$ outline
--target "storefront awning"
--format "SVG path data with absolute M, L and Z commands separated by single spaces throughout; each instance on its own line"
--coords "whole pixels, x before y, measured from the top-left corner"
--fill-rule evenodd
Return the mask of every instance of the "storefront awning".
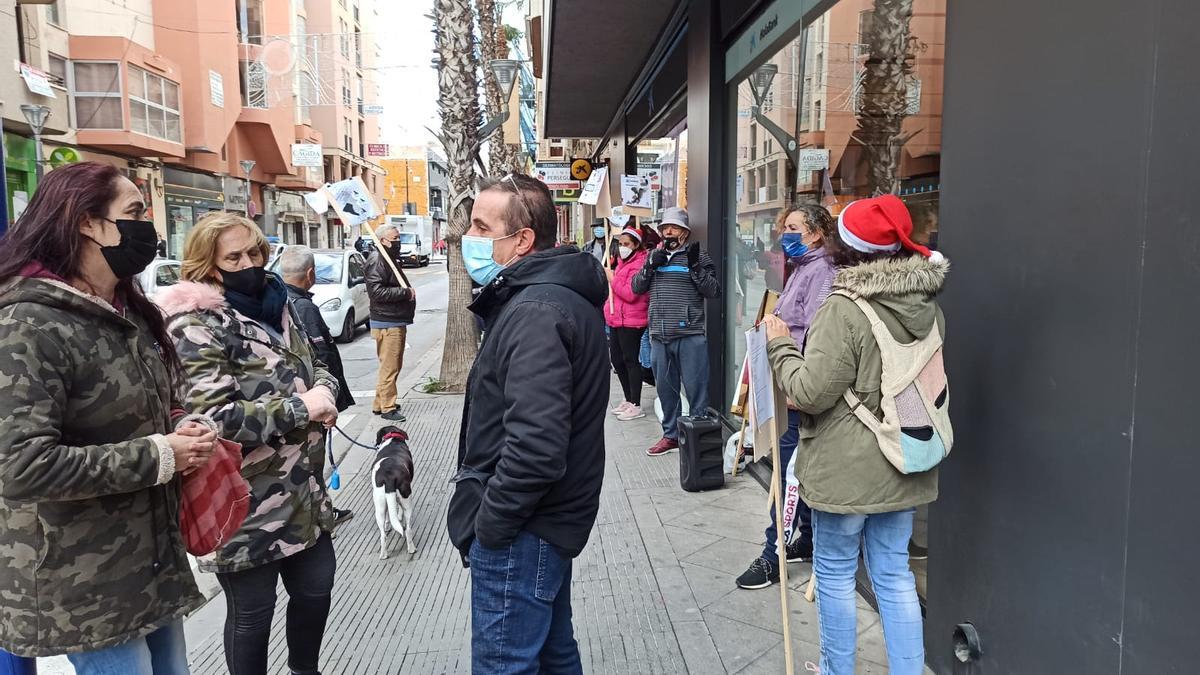
M 543 136 L 556 138 L 595 138 L 604 136 L 618 109 L 657 43 L 661 38 L 677 3 L 667 0 L 606 0 L 602 2 L 569 2 L 559 1 L 547 3 L 546 49 L 547 59 Z

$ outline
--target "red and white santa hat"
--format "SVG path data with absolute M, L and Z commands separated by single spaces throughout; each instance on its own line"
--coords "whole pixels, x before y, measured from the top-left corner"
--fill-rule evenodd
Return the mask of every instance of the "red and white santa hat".
M 894 195 L 883 196 L 855 201 L 846 206 L 838 217 L 839 236 L 844 243 L 855 250 L 866 253 L 879 253 L 896 252 L 902 248 L 918 253 L 936 263 L 943 262 L 944 256 L 939 252 L 933 251 L 911 240 L 913 225 L 911 217 L 903 201 Z
M 635 227 L 626 226 L 620 233 L 622 235 L 627 235 L 632 237 L 639 242 L 641 242 L 643 238 L 641 231 Z

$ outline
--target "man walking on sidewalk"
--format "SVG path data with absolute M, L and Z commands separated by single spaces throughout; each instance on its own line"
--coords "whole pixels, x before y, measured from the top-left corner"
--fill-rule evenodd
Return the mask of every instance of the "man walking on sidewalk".
M 463 257 L 469 274 L 483 288 L 470 309 L 485 321 L 485 338 L 470 376 L 459 445 L 459 468 L 447 520 L 449 536 L 472 571 L 472 671 L 492 675 L 539 672 L 582 674 L 581 661 L 571 622 L 571 562 L 586 545 L 597 514 L 604 469 L 604 419 L 610 390 L 602 305 L 608 296 L 605 275 L 597 259 L 572 247 L 555 247 L 557 220 L 551 194 L 540 181 L 515 173 L 483 187 L 473 206 L 471 228 L 463 239 Z
M 663 411 L 663 438 L 647 451 L 648 456 L 661 456 L 678 450 L 678 423 L 681 388 L 686 392 L 692 416 L 705 415 L 708 409 L 709 364 L 705 331 L 705 301 L 720 296 L 720 286 L 713 262 L 708 254 L 700 249 L 699 242 L 689 242 L 691 234 L 687 213 L 684 209 L 673 207 L 665 210 L 659 229 L 663 239 L 662 245 L 650 252 L 642 269 L 632 280 L 632 291 L 640 295 L 650 293 L 649 322 L 654 376 Z
M 376 391 L 372 411 L 386 420 L 401 423 L 407 420 L 396 405 L 397 392 L 396 383 L 402 368 L 408 327 L 414 320 L 416 305 L 415 291 L 408 282 L 399 262 L 399 231 L 394 225 L 386 224 L 375 231 L 385 250 L 372 252 L 367 263 L 366 282 L 370 303 L 370 328 L 377 347 L 377 355 L 380 361 Z M 384 257 L 388 255 L 403 281 L 398 278 Z

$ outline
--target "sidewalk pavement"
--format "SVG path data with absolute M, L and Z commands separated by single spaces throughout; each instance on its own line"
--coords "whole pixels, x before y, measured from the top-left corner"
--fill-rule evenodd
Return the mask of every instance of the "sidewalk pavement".
M 766 492 L 751 478 L 741 475 L 721 491 L 684 493 L 678 485 L 678 454 L 651 459 L 643 451 L 660 436 L 654 417 L 623 424 L 610 417 L 606 428 L 608 456 L 599 518 L 587 548 L 575 563 L 573 594 L 576 632 L 586 673 L 744 674 L 784 672 L 778 586 L 758 591 L 737 590 L 733 582 L 759 551 L 766 518 Z M 403 404 L 415 460 L 415 521 L 417 553 L 409 557 L 396 537 L 389 560 L 377 560 L 378 537 L 370 501 L 369 459 L 365 450 L 352 451 L 342 466 L 342 489 L 334 494 L 337 505 L 354 509 L 358 516 L 337 531 L 338 573 L 322 658 L 324 673 L 469 673 L 469 576 L 446 538 L 444 522 L 455 458 L 462 397 L 428 396 L 407 390 Z M 194 674 L 224 673 L 221 631 L 225 609 L 221 595 L 186 622 Z M 812 568 L 805 564 L 790 566 L 790 603 L 796 673 L 819 661 L 816 609 L 801 594 Z M 859 673 L 886 673 L 882 631 L 876 614 L 860 599 Z M 287 673 L 284 628 L 285 593 L 282 588 L 270 645 L 271 673 Z M 381 422 L 368 415 L 355 420 L 359 439 L 371 439 Z M 428 358 L 409 377 L 415 383 L 436 366 L 437 358 Z

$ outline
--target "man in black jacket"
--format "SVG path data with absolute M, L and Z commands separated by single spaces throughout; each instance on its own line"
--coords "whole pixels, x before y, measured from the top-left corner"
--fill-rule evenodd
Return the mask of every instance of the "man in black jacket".
M 280 255 L 279 270 L 287 289 L 289 300 L 295 310 L 298 318 L 313 347 L 315 355 L 339 382 L 339 392 L 336 404 L 339 413 L 354 405 L 354 398 L 344 374 L 344 370 L 339 351 L 325 321 L 313 299 L 311 289 L 316 283 L 315 256 L 310 248 L 303 246 L 291 246 Z M 353 510 L 334 508 L 335 521 L 339 524 L 353 517 Z
M 399 260 L 399 231 L 394 225 L 384 224 L 376 232 L 385 250 L 372 252 L 367 262 L 366 284 L 370 302 L 370 328 L 377 347 L 377 353 L 380 363 L 375 397 L 372 408 L 374 414 L 381 415 L 386 420 L 400 423 L 407 420 L 396 404 L 397 390 L 396 383 L 402 368 L 406 343 L 407 327 L 413 323 L 416 306 L 415 292 L 401 268 Z M 400 276 L 399 280 L 385 256 L 389 256 Z
M 459 467 L 448 518 L 449 537 L 471 567 L 473 672 L 495 674 L 527 672 L 582 673 L 578 648 L 572 632 L 570 588 L 572 561 L 586 545 L 597 515 L 604 470 L 604 421 L 610 382 L 602 308 L 607 295 L 606 277 L 597 259 L 572 247 L 555 247 L 557 221 L 551 195 L 542 183 L 525 175 L 511 175 L 485 186 L 474 203 L 471 227 L 462 243 L 467 272 L 483 287 L 470 309 L 485 320 L 485 338 L 469 379 L 459 450 Z

